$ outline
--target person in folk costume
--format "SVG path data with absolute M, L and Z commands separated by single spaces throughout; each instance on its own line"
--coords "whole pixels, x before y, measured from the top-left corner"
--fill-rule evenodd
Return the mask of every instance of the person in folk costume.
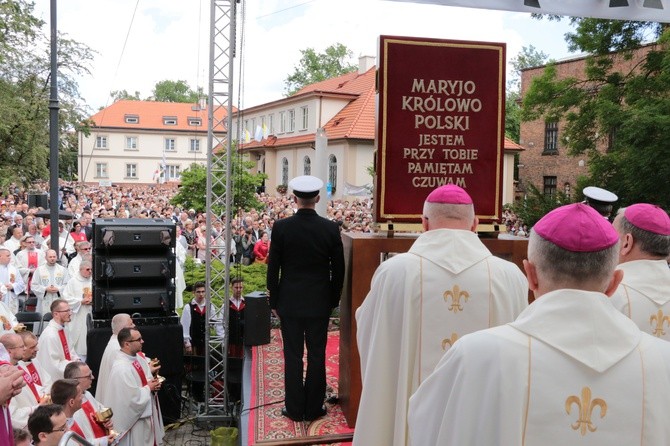
M 408 399 L 458 338 L 468 333 L 513 321 L 528 304 L 528 284 L 519 266 L 493 255 L 476 234 L 478 222 L 473 201 L 465 190 L 455 185 L 444 185 L 433 190 L 424 200 L 422 222 L 424 231 L 417 239 L 407 253 L 397 255 L 381 263 L 373 276 L 369 293 L 356 313 L 358 347 L 361 360 L 362 390 L 357 420 L 353 443 L 357 445 L 378 444 L 401 446 L 408 444 L 406 424 Z
M 242 363 L 244 356 L 244 325 L 245 303 L 243 294 L 244 283 L 242 277 L 237 277 L 230 280 L 232 292 L 229 298 L 228 337 L 228 373 L 230 377 L 234 375 L 234 379 L 229 379 L 228 389 L 231 400 L 235 401 L 240 400 L 241 396 L 242 368 Z
M 665 340 L 670 341 L 670 307 L 670 269 L 666 260 L 670 254 L 670 219 L 664 210 L 652 204 L 640 203 L 619 210 L 613 224 L 621 239 L 621 246 L 618 269 L 624 272 L 624 278 L 611 299 L 612 304 L 625 315 L 632 319 L 642 331 Z
M 94 377 L 92 371 L 86 363 L 80 362 L 72 362 L 65 367 L 64 376 L 66 380 L 71 379 L 79 382 L 79 387 L 83 392 L 81 408 L 75 412 L 72 417 L 83 433 L 85 438 L 94 444 L 104 446 L 111 442 L 116 436 L 109 433 L 114 427 L 112 418 L 101 424 L 96 417 L 96 413 L 106 409 L 103 405 L 93 397 L 89 391 Z
M 63 291 L 62 296 L 69 304 L 73 314 L 71 322 L 67 327 L 69 338 L 72 343 L 72 347 L 80 358 L 85 361 L 87 353 L 87 318 L 92 312 L 92 266 L 91 262 L 85 260 L 80 263 L 78 274 L 70 278 Z
M 157 446 L 162 444 L 163 430 L 160 421 L 160 408 L 154 393 L 160 389 L 160 381 L 156 378 L 148 378 L 152 375 L 147 362 L 142 360 L 141 353 L 143 341 L 141 333 L 137 329 L 131 328 L 123 328 L 118 335 L 120 350 L 112 367 L 106 383 L 105 402 L 112 409 L 115 416 L 114 423 L 121 435 L 119 444 L 128 446 L 139 445 Z
M 12 313 L 17 314 L 19 307 L 19 300 L 18 295 L 22 293 L 25 289 L 25 284 L 19 271 L 11 262 L 11 255 L 10 250 L 4 247 L 0 247 L 0 301 L 4 302 Z
M 52 380 L 61 379 L 66 365 L 72 361 L 76 361 L 80 359 L 74 350 L 65 329 L 66 324 L 70 323 L 72 316 L 72 311 L 67 301 L 62 299 L 57 299 L 51 305 L 52 320 L 48 323 L 39 337 L 38 346 L 37 358 L 45 370 Z
M 34 293 L 38 300 L 36 311 L 44 314 L 49 312 L 52 302 L 59 298 L 69 279 L 69 275 L 67 269 L 58 263 L 58 256 L 55 250 L 50 249 L 46 251 L 46 264 L 40 266 L 34 271 L 31 287 L 32 292 Z
M 18 428 L 25 428 L 30 414 L 36 409 L 38 405 L 47 403 L 49 398 L 44 395 L 48 392 L 39 385 L 33 382 L 31 375 L 24 371 L 23 376 L 26 385 L 22 388 L 20 393 L 11 399 L 9 406 L 13 427 Z M 17 366 L 22 359 L 25 348 L 23 340 L 18 334 L 7 333 L 0 337 L 0 342 L 9 353 L 11 365 Z
M 183 329 L 184 348 L 187 354 L 204 355 L 205 349 L 205 331 L 208 326 L 206 319 L 206 287 L 204 282 L 196 282 L 193 286 L 194 299 L 184 307 L 181 318 L 181 322 Z M 214 306 L 210 303 L 210 317 L 215 323 L 215 329 L 217 336 L 222 338 L 224 334 L 223 323 Z
M 557 208 L 543 217 L 532 228 L 524 268 L 536 300 L 512 323 L 464 336 L 444 355 L 433 372 L 411 397 L 409 405 L 409 431 L 412 444 L 468 445 L 472 444 L 537 445 L 547 446 L 573 444 L 600 446 L 616 444 L 668 444 L 670 425 L 662 414 L 670 412 L 670 343 L 643 332 L 628 318 L 615 309 L 609 299 L 621 281 L 624 272 L 616 269 L 619 253 L 619 236 L 611 224 L 589 205 L 578 203 Z

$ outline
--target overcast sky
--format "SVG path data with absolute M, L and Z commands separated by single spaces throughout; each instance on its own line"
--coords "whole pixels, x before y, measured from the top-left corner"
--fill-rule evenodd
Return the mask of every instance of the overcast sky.
M 377 56 L 377 39 L 380 34 L 389 35 L 500 42 L 506 42 L 508 60 L 516 56 L 523 46 L 533 45 L 556 60 L 569 56 L 563 36 L 568 29 L 567 20 L 560 23 L 532 20 L 528 14 L 471 9 L 378 0 L 255 0 L 245 2 L 246 12 L 238 11 L 238 40 L 241 47 L 237 54 L 236 66 L 242 62 L 242 76 L 237 68 L 234 76 L 243 80 L 241 104 L 243 108 L 283 98 L 284 80 L 298 63 L 301 49 L 311 47 L 320 52 L 337 41 L 352 49 L 355 60 L 361 55 Z M 139 91 L 142 98 L 150 95 L 155 83 L 162 80 L 185 80 L 194 89 L 200 86 L 208 90 L 210 0 L 68 0 L 58 2 L 58 29 L 72 38 L 88 45 L 97 52 L 89 77 L 80 79 L 80 91 L 92 112 L 111 103 L 110 92 L 116 90 Z M 37 16 L 49 22 L 49 0 L 35 0 Z

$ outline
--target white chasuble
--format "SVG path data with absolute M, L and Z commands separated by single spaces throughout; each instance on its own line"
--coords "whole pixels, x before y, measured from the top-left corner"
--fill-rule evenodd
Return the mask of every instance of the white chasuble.
M 467 333 L 512 321 L 527 305 L 527 281 L 517 266 L 492 255 L 475 234 L 469 231 L 438 229 L 422 234 L 407 253 L 397 255 L 382 263 L 373 276 L 370 292 L 356 313 L 358 342 L 363 386 L 354 436 L 354 445 L 407 445 L 406 417 L 409 398 L 457 339 Z
M 631 318 L 641 330 L 659 338 L 670 341 L 670 268 L 665 260 L 638 260 L 619 264 L 617 269 L 624 271 L 624 277 L 616 292 L 611 299 L 612 304 L 625 315 Z

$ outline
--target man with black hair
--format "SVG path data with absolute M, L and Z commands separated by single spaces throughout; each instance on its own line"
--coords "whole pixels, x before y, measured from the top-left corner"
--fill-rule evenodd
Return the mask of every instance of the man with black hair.
M 50 405 L 39 406 L 30 416 L 28 420 L 28 428 L 32 437 L 34 445 L 45 446 L 57 446 L 67 429 L 67 419 L 62 407 L 57 404 L 48 404 Z
M 181 318 L 181 322 L 183 329 L 184 348 L 187 354 L 204 355 L 205 351 L 205 331 L 208 324 L 206 318 L 206 286 L 204 282 L 196 282 L 193 286 L 193 300 L 184 307 Z M 210 304 L 210 318 L 216 321 L 215 328 L 217 336 L 224 337 L 223 326 L 220 316 L 217 314 L 214 306 Z

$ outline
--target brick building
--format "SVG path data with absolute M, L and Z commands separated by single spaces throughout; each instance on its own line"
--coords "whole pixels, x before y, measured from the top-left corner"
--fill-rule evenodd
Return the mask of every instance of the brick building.
M 567 141 L 562 137 L 563 121 L 547 121 L 542 118 L 538 120 L 520 123 L 520 144 L 524 149 L 519 156 L 519 181 L 516 192 L 516 198 L 522 198 L 526 192 L 528 184 L 532 184 L 547 195 L 561 190 L 569 195 L 574 195 L 578 178 L 589 174 L 589 162 L 587 154 L 572 156 L 568 154 Z M 557 78 L 562 79 L 570 77 L 581 79 L 585 78 L 586 57 L 578 57 L 555 62 Z M 632 70 L 642 60 L 653 46 L 649 45 L 641 48 L 634 53 L 633 58 L 629 60 L 616 56 L 614 70 L 625 72 Z M 521 79 L 521 99 L 526 94 L 534 78 L 541 75 L 547 65 L 522 70 Z M 599 138 L 597 149 L 605 152 L 610 144 L 609 135 L 603 135 Z

